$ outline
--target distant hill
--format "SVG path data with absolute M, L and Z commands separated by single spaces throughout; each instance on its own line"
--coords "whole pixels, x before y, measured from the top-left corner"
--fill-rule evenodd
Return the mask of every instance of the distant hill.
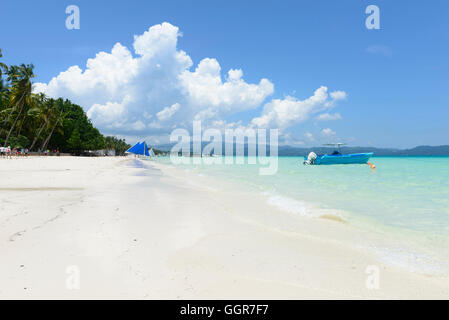
M 341 153 L 351 153 L 374 152 L 374 156 L 449 156 L 449 145 L 443 145 L 441 146 L 419 146 L 409 149 L 386 148 L 364 147 L 341 147 Z M 304 156 L 312 151 L 319 154 L 333 153 L 331 152 L 335 149 L 331 147 L 299 147 L 287 146 L 279 146 L 278 152 L 279 156 Z M 170 151 L 174 144 L 155 145 L 158 150 L 167 152 Z M 244 146 L 245 154 L 247 154 L 247 145 Z M 224 155 L 224 145 L 223 143 L 222 152 Z M 203 143 L 203 148 L 207 143 Z M 234 149 L 235 151 L 235 144 Z
M 419 146 L 409 149 L 384 148 L 364 147 L 341 147 L 341 153 L 351 153 L 374 152 L 374 156 L 449 156 L 449 145 L 444 145 L 442 146 Z M 288 146 L 279 146 L 279 155 L 286 156 L 303 156 L 307 154 L 312 151 L 319 154 L 323 154 L 331 152 L 335 149 L 334 148 L 324 147 L 320 147 L 300 148 Z

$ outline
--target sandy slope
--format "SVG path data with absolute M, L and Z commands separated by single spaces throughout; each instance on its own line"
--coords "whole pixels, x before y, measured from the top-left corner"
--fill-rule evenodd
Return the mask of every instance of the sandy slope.
M 383 265 L 373 255 L 357 246 L 367 235 L 343 223 L 295 216 L 266 205 L 260 195 L 252 194 L 217 181 L 163 165 L 122 158 L 33 157 L 26 159 L 0 160 L 0 298 L 150 298 L 292 298 L 449 298 L 449 280 L 417 274 Z M 371 290 L 366 287 L 366 268 L 371 265 L 379 268 L 379 290 Z

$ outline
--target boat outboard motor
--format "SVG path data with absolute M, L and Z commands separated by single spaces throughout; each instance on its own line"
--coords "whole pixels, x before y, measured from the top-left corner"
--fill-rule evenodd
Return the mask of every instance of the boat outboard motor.
M 317 157 L 317 156 L 314 152 L 310 152 L 308 156 L 306 161 L 304 161 L 304 164 L 313 165 L 315 160 Z

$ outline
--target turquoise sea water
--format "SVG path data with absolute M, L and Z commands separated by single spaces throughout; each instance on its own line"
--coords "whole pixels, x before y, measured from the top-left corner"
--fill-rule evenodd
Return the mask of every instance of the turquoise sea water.
M 219 165 L 191 164 L 177 165 L 190 170 L 194 170 L 200 174 L 210 175 L 233 182 L 269 196 L 269 203 L 291 212 L 308 216 L 308 204 L 330 211 L 334 210 L 351 224 L 371 229 L 408 236 L 417 236 L 427 241 L 430 239 L 444 248 L 449 248 L 449 157 L 375 157 L 370 160 L 378 167 L 373 171 L 366 165 L 303 166 L 303 157 L 278 157 L 278 172 L 274 175 L 265 176 L 259 175 L 259 165 L 250 165 L 246 159 L 244 165 Z M 162 162 L 170 163 L 169 157 L 157 159 Z M 426 244 L 433 246 L 432 242 Z
M 436 234 L 449 235 L 449 157 L 374 157 L 371 162 L 376 165 L 376 171 L 372 170 L 366 165 L 303 166 L 303 157 L 279 157 L 278 172 L 274 175 L 263 176 L 259 174 L 259 165 L 249 165 L 246 160 L 244 165 L 192 165 L 181 165 L 186 168 L 195 168 L 198 172 L 212 175 L 245 184 L 253 188 L 293 199 L 321 204 L 327 207 L 344 210 L 349 214 L 360 216 L 387 226 L 403 228 L 418 231 L 429 231 Z M 159 161 L 169 162 L 169 157 Z

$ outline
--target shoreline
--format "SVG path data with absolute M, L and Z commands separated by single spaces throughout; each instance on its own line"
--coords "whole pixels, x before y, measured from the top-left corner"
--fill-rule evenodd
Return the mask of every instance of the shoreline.
M 150 163 L 172 176 L 182 176 L 186 181 L 205 179 L 197 184 L 205 184 L 219 185 L 229 192 L 244 192 L 255 197 L 257 202 L 266 203 L 271 210 L 276 213 L 273 220 L 282 218 L 294 220 L 299 219 L 306 225 L 312 221 L 323 221 L 323 224 L 329 222 L 345 225 L 341 233 L 352 233 L 358 240 L 356 248 L 370 251 L 372 255 L 375 255 L 377 260 L 382 261 L 389 266 L 395 266 L 406 271 L 411 271 L 426 276 L 435 276 L 449 279 L 449 261 L 447 255 L 442 256 L 446 248 L 440 244 L 448 240 L 432 234 L 431 244 L 428 239 L 429 235 L 410 230 L 387 226 L 365 217 L 354 216 L 354 213 L 341 209 L 337 209 L 314 202 L 294 199 L 276 192 L 259 191 L 246 185 L 242 185 L 221 176 L 212 176 L 208 174 L 198 173 L 196 168 L 192 169 L 184 167 L 180 168 L 168 163 Z M 300 228 L 301 232 L 309 232 L 306 228 Z M 441 245 L 437 249 L 434 248 L 435 242 Z M 296 232 L 295 228 L 289 231 Z M 259 219 L 255 215 L 254 220 Z M 426 241 L 430 243 L 422 244 Z
M 2 264 L 0 268 L 0 298 L 45 299 L 114 298 L 137 299 L 284 299 L 365 299 L 446 298 L 449 293 L 449 280 L 433 276 L 425 276 L 383 264 L 370 252 L 353 244 L 366 236 L 344 223 L 326 219 L 312 219 L 286 213 L 261 201 L 261 196 L 239 189 L 234 191 L 206 176 L 195 178 L 191 174 L 153 162 L 119 158 L 34 157 L 12 161 L 0 161 L 2 177 L 0 188 L 10 188 L 1 193 L 0 224 Z M 379 290 L 366 288 L 367 267 L 373 265 L 379 268 Z M 80 288 L 71 290 L 66 287 L 70 272 L 70 266 L 78 266 L 80 273 Z
M 318 201 L 315 193 L 311 199 L 310 192 L 304 193 L 303 184 L 316 177 L 305 172 L 291 168 L 291 163 L 284 163 L 278 174 L 283 175 L 281 180 L 276 177 L 260 179 L 253 171 L 245 172 L 238 168 L 225 169 L 223 165 L 215 168 L 202 165 L 182 165 L 178 166 L 164 160 L 155 162 L 177 171 L 178 175 L 189 175 L 190 179 L 199 179 L 203 176 L 209 176 L 213 185 L 221 185 L 226 181 L 230 190 L 240 189 L 260 195 L 260 200 L 275 209 L 279 209 L 284 214 L 299 215 L 310 219 L 323 219 L 346 223 L 358 232 L 362 230 L 367 241 L 362 241 L 360 246 L 375 253 L 381 260 L 390 265 L 397 266 L 410 271 L 432 276 L 449 277 L 449 257 L 447 253 L 449 248 L 449 238 L 440 232 L 444 228 L 436 229 L 427 227 L 427 231 L 416 229 L 416 225 L 388 224 L 388 220 L 377 219 L 377 212 L 370 207 L 364 201 L 377 198 L 373 195 L 369 195 L 370 199 L 363 197 L 346 199 L 344 193 L 338 198 L 347 200 L 336 202 L 326 198 L 326 190 Z M 380 218 L 391 216 L 394 222 L 395 216 L 402 216 L 402 212 L 395 212 L 390 210 L 380 214 Z M 301 179 L 302 183 L 282 185 L 279 181 L 285 181 L 285 177 Z M 357 169 L 352 172 L 345 171 L 339 178 L 361 173 Z M 380 171 L 380 176 L 373 183 L 382 182 L 388 173 Z M 354 209 L 354 201 L 364 205 L 357 205 L 358 209 Z M 411 206 L 402 205 L 403 211 Z M 413 221 L 414 216 L 409 214 L 409 220 Z M 385 163 L 382 169 L 389 168 Z M 317 171 L 317 179 L 321 179 Z M 383 210 L 377 205 L 377 210 Z M 371 214 L 365 210 L 371 210 Z M 397 205 L 390 202 L 390 205 Z

